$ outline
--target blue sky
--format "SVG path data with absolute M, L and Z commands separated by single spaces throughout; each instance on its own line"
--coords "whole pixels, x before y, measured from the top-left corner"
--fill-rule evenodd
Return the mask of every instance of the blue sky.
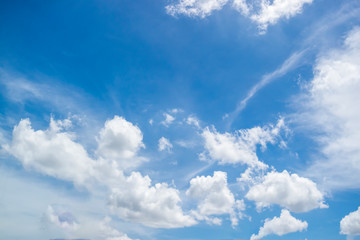
M 251 240 L 302 239 L 360 239 L 360 204 L 359 199 L 360 143 L 360 3 L 355 0 L 227 0 L 95 1 L 15 1 L 0 2 L 0 239 L 89 239 L 93 240 L 178 239 Z

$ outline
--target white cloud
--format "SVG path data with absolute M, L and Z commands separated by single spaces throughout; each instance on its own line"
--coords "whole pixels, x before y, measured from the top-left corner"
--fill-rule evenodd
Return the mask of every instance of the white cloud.
M 166 6 L 166 10 L 168 14 L 173 15 L 173 16 L 181 14 L 186 15 L 192 17 L 199 17 L 203 18 L 210 15 L 213 11 L 217 10 L 221 10 L 223 7 L 228 1 L 229 0 L 178 0 L 180 1 L 176 4 Z
M 130 156 L 136 157 L 135 152 L 142 144 L 142 135 L 139 129 L 121 117 L 114 117 L 114 119 L 107 121 L 100 134 L 99 147 L 102 157 L 96 160 L 91 159 L 82 145 L 74 141 L 75 136 L 62 128 L 70 124 L 66 121 L 55 121 L 51 119 L 50 127 L 46 130 L 33 130 L 29 119 L 22 120 L 14 129 L 11 143 L 4 146 L 5 150 L 19 160 L 25 168 L 34 170 L 52 177 L 72 182 L 78 186 L 83 186 L 92 191 L 95 186 L 105 187 L 111 192 L 109 206 L 120 218 L 140 223 L 150 227 L 163 228 L 173 228 L 193 225 L 197 223 L 191 216 L 184 214 L 180 206 L 181 201 L 178 190 L 171 188 L 165 183 L 158 183 L 153 186 L 148 176 L 143 177 L 139 172 L 133 172 L 128 176 L 124 176 L 120 162 L 105 158 L 108 153 L 110 157 L 116 156 L 127 157 L 131 161 Z M 127 149 L 121 146 L 124 141 Z M 115 148 L 119 144 L 119 149 Z
M 175 228 L 189 226 L 196 224 L 196 221 L 191 217 L 184 214 L 179 204 L 181 201 L 178 190 L 171 188 L 165 183 L 158 183 L 153 186 L 151 184 L 151 179 L 147 176 L 143 177 L 139 172 L 133 172 L 130 176 L 124 179 L 122 186 L 114 187 L 110 196 L 109 203 L 111 210 L 121 218 L 141 223 L 147 226 L 158 228 Z
M 142 141 L 143 137 L 141 130 L 130 122 L 126 121 L 123 117 L 116 116 L 112 119 L 106 121 L 103 129 L 101 129 L 99 138 L 97 139 L 98 143 L 98 147 L 97 152 L 98 156 L 102 157 L 106 159 L 113 160 L 117 161 L 120 167 L 124 169 L 137 166 L 146 159 L 140 157 L 136 155 L 140 148 L 146 147 L 145 146 Z
M 258 24 L 261 33 L 265 33 L 268 26 L 275 24 L 282 18 L 290 19 L 289 18 L 301 13 L 304 5 L 312 3 L 312 0 L 275 0 L 271 1 L 267 0 L 252 1 L 242 0 L 233 0 L 231 6 L 231 7 Z M 167 13 L 173 16 L 180 15 L 185 15 L 189 17 L 197 17 L 204 18 L 210 15 L 217 10 L 221 10 L 230 0 L 179 0 L 177 4 L 173 4 L 166 6 Z
M 264 151 L 266 148 L 267 143 L 275 144 L 280 134 L 280 131 L 285 127 L 284 120 L 280 119 L 276 126 L 255 127 L 250 129 L 243 129 L 239 130 L 233 134 L 229 133 L 220 133 L 214 129 L 205 128 L 202 134 L 202 136 L 205 141 L 205 147 L 206 151 L 203 155 L 207 154 L 212 159 L 219 162 L 219 164 L 234 164 L 239 163 L 263 169 L 267 168 L 267 165 L 260 161 L 259 160 L 256 154 L 257 145 L 260 145 Z
M 60 179 L 74 182 L 77 186 L 83 184 L 89 177 L 89 173 L 92 170 L 93 162 L 82 145 L 74 141 L 75 137 L 73 134 L 63 131 L 63 124 L 60 124 L 61 122 L 51 119 L 50 126 L 47 130 L 39 130 L 35 131 L 32 127 L 29 119 L 23 119 L 14 128 L 11 143 L 3 146 L 4 149 L 20 161 L 26 169 L 33 169 L 41 173 Z
M 250 11 L 249 5 L 248 5 L 246 0 L 234 0 L 232 6 L 235 10 L 239 11 L 242 15 L 246 16 L 249 15 Z
M 176 118 L 171 115 L 167 113 L 165 113 L 162 115 L 166 118 L 160 123 L 167 127 L 169 127 L 170 123 L 171 125 L 175 119 Z
M 309 179 L 300 177 L 296 174 L 289 174 L 285 169 L 282 173 L 276 172 L 269 172 L 264 178 L 263 182 L 252 186 L 246 196 L 247 199 L 255 201 L 258 209 L 268 206 L 272 204 L 277 204 L 288 209 L 293 212 L 306 212 L 316 208 L 325 208 L 328 206 L 324 204 L 323 195 L 317 188 L 316 184 Z
M 189 116 L 186 120 L 186 122 L 188 125 L 192 125 L 199 129 L 200 128 L 200 124 L 198 119 L 197 118 L 193 116 Z
M 244 210 L 244 201 L 236 201 L 233 194 L 228 187 L 227 182 L 227 173 L 219 171 L 215 171 L 213 176 L 204 176 L 193 178 L 190 182 L 190 187 L 187 191 L 186 194 L 199 201 L 198 206 L 196 211 L 193 211 L 193 213 L 197 219 L 201 220 L 205 220 L 213 224 L 221 224 L 221 219 L 217 218 L 211 218 L 210 216 L 214 215 L 218 215 L 229 214 L 233 226 L 237 225 L 238 219 L 236 212 L 238 210 Z
M 297 105 L 303 104 L 299 115 L 295 115 L 295 121 L 302 125 L 307 129 L 310 129 L 315 141 L 320 145 L 320 153 L 318 159 L 304 172 L 308 175 L 319 180 L 326 188 L 334 189 L 355 188 L 359 188 L 360 184 L 360 179 L 357 174 L 360 170 L 360 150 L 359 146 L 360 138 L 360 113 L 359 109 L 360 103 L 360 28 L 356 27 L 347 35 L 343 47 L 338 49 L 331 50 L 324 54 L 318 57 L 314 70 L 314 77 L 308 88 L 308 93 L 303 97 L 301 102 L 296 102 Z
M 360 235 L 360 208 L 359 206 L 358 210 L 350 213 L 342 219 L 340 223 L 340 227 L 341 231 L 340 232 L 341 234 L 352 235 Z
M 266 219 L 263 227 L 261 227 L 258 234 L 253 234 L 250 239 L 251 240 L 258 240 L 268 235 L 274 234 L 280 236 L 282 236 L 289 233 L 306 230 L 309 224 L 305 221 L 301 221 L 291 216 L 290 212 L 286 210 L 282 210 L 281 213 L 280 217 L 274 217 L 272 220 Z
M 261 0 L 261 8 L 259 13 L 251 15 L 251 19 L 259 24 L 259 27 L 262 32 L 266 31 L 269 24 L 273 25 L 277 23 L 280 18 L 286 18 L 288 19 L 302 12 L 302 9 L 305 4 L 311 4 L 313 0 L 274 0 L 271 2 L 268 0 Z
M 161 137 L 158 142 L 158 150 L 161 151 L 166 151 L 171 152 L 171 150 L 173 147 L 173 146 L 167 138 L 163 137 Z

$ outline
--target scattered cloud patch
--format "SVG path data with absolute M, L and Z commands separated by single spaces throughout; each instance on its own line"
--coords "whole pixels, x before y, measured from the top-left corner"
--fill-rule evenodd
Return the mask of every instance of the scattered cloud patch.
M 173 123 L 175 119 L 175 117 L 174 117 L 168 113 L 164 113 L 163 116 L 166 118 L 160 123 L 167 127 Z
M 273 25 L 277 23 L 279 19 L 284 18 L 289 19 L 289 18 L 301 13 L 304 5 L 307 4 L 311 4 L 313 0 L 275 0 L 271 2 L 267 0 L 262 0 L 260 4 L 260 9 L 259 13 L 251 15 L 251 20 L 255 21 L 258 25 L 261 33 L 265 33 L 267 29 L 268 25 Z
M 167 13 L 173 16 L 180 15 L 180 14 L 185 15 L 191 17 L 198 17 L 205 18 L 205 17 L 210 15 L 213 11 L 217 10 L 221 10 L 223 7 L 228 1 L 229 0 L 178 0 L 180 1 L 176 4 L 166 6 L 166 9 Z
M 340 223 L 340 233 L 343 234 L 354 236 L 356 235 L 360 235 L 360 208 L 359 206 L 358 210 L 350 213 L 343 218 L 342 219 Z
M 267 165 L 259 160 L 256 154 L 257 147 L 259 144 L 264 151 L 268 143 L 275 144 L 280 134 L 281 130 L 285 128 L 284 120 L 281 118 L 275 126 L 271 125 L 260 127 L 256 127 L 249 129 L 241 129 L 232 134 L 227 132 L 223 133 L 218 133 L 214 127 L 211 129 L 207 127 L 201 134 L 205 142 L 205 148 L 204 157 L 208 156 L 211 159 L 216 161 L 220 164 L 236 164 L 238 163 L 245 164 L 251 167 L 255 167 L 263 169 L 267 168 Z
M 290 174 L 285 170 L 282 172 L 269 172 L 264 178 L 262 183 L 257 184 L 250 188 L 249 192 L 246 194 L 246 198 L 250 200 L 256 201 L 256 205 L 259 210 L 272 204 L 277 204 L 288 209 L 293 212 L 307 212 L 316 208 L 327 208 L 328 206 L 324 204 L 324 196 L 318 189 L 315 183 L 309 179 L 302 177 L 300 177 L 296 174 Z
M 173 147 L 173 146 L 167 138 L 163 137 L 161 137 L 158 142 L 158 150 L 160 151 L 164 151 L 171 152 L 171 150 Z
M 280 217 L 275 217 L 272 219 L 266 219 L 264 225 L 260 229 L 258 234 L 253 234 L 250 239 L 251 240 L 258 240 L 268 235 L 274 234 L 280 236 L 290 233 L 306 230 L 309 224 L 305 221 L 301 221 L 293 217 L 288 210 L 282 210 L 281 213 Z
M 192 116 L 190 116 L 186 119 L 186 123 L 189 125 L 192 125 L 199 129 L 200 129 L 200 125 L 199 121 L 196 117 Z

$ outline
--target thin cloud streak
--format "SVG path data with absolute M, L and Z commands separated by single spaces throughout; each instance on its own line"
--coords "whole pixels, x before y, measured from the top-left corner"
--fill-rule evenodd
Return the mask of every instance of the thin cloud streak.
M 245 109 L 250 99 L 254 97 L 258 91 L 262 89 L 264 87 L 278 78 L 283 76 L 290 71 L 295 68 L 299 66 L 299 64 L 307 51 L 307 49 L 299 51 L 298 51 L 294 53 L 288 58 L 285 61 L 279 68 L 272 72 L 263 76 L 261 80 L 250 89 L 247 94 L 246 97 L 239 102 L 238 103 L 235 110 L 232 113 L 228 114 L 227 118 L 228 122 L 227 126 L 229 129 L 236 118 L 241 112 L 241 111 Z

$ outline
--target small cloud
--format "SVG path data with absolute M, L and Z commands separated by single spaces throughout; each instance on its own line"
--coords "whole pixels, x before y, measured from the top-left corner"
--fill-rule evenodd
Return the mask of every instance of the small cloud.
M 162 115 L 166 118 L 160 123 L 167 127 L 169 127 L 170 123 L 171 125 L 175 119 L 176 118 L 171 115 L 167 113 L 165 113 Z
M 190 116 L 186 119 L 186 123 L 189 125 L 192 125 L 198 128 L 199 130 L 200 126 L 199 121 L 196 117 Z
M 164 151 L 171 152 L 171 150 L 173 147 L 173 146 L 167 138 L 163 137 L 162 136 L 159 140 L 158 145 L 158 150 L 160 151 Z

